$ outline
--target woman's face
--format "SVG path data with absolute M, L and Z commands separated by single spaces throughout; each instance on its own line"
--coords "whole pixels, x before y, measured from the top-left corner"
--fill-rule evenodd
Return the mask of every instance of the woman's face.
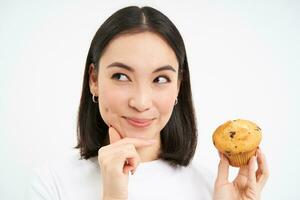
M 128 137 L 154 139 L 160 137 L 160 132 L 166 124 L 170 118 L 179 89 L 178 72 L 178 64 L 175 53 L 159 35 L 149 32 L 145 32 L 128 35 L 122 35 L 117 37 L 111 41 L 106 48 L 104 53 L 100 59 L 99 64 L 98 78 L 90 80 L 91 92 L 98 96 L 99 108 L 102 117 L 107 125 L 111 125 L 116 128 L 122 137 Z

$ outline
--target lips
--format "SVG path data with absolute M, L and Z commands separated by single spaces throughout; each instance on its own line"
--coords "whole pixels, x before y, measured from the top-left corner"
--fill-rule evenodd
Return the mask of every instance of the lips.
M 146 127 L 150 126 L 153 121 L 153 119 L 146 119 L 136 118 L 124 117 L 129 124 L 135 127 L 143 128 Z

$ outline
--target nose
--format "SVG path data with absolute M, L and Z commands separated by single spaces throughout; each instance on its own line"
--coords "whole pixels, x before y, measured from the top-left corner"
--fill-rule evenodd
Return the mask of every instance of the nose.
M 148 110 L 151 108 L 152 104 L 152 99 L 151 94 L 152 92 L 144 87 L 145 88 L 140 88 L 135 91 L 132 95 L 129 101 L 129 106 L 139 112 L 143 112 Z

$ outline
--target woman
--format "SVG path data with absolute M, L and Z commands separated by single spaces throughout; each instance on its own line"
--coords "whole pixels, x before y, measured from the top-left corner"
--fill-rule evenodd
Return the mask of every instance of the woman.
M 234 199 L 259 199 L 261 191 L 267 179 L 268 172 L 264 156 L 259 150 L 256 157 L 251 158 L 248 166 L 241 167 L 238 175 L 232 183 L 228 181 L 228 161 L 222 154 L 220 161 L 217 178 L 213 190 L 211 180 L 204 171 L 196 168 L 190 163 L 194 155 L 197 141 L 196 121 L 193 106 L 187 58 L 184 43 L 178 31 L 171 21 L 160 12 L 150 7 L 138 7 L 132 6 L 121 9 L 108 18 L 98 30 L 92 41 L 87 58 L 85 69 L 83 87 L 78 117 L 78 142 L 77 147 L 80 151 L 81 160 L 76 159 L 40 170 L 36 179 L 32 185 L 32 198 L 41 199 L 102 199 L 106 200 L 123 199 L 213 199 L 217 200 Z M 258 164 L 258 170 L 254 171 L 256 159 Z

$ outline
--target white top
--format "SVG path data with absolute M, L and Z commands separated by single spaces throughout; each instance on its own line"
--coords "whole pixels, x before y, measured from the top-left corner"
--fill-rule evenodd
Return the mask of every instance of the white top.
M 168 199 L 175 200 L 205 200 L 212 199 L 213 184 L 214 180 L 210 173 L 203 168 L 197 167 L 192 163 L 187 167 L 183 167 L 175 168 L 171 166 L 166 162 L 162 160 L 155 160 L 153 161 L 140 163 L 134 175 L 129 174 L 128 197 L 129 200 L 164 200 Z M 88 160 L 79 160 L 79 153 L 75 154 L 53 162 L 45 164 L 35 169 L 27 193 L 27 199 L 34 200 L 101 200 L 101 181 L 100 168 L 98 163 L 97 156 Z

